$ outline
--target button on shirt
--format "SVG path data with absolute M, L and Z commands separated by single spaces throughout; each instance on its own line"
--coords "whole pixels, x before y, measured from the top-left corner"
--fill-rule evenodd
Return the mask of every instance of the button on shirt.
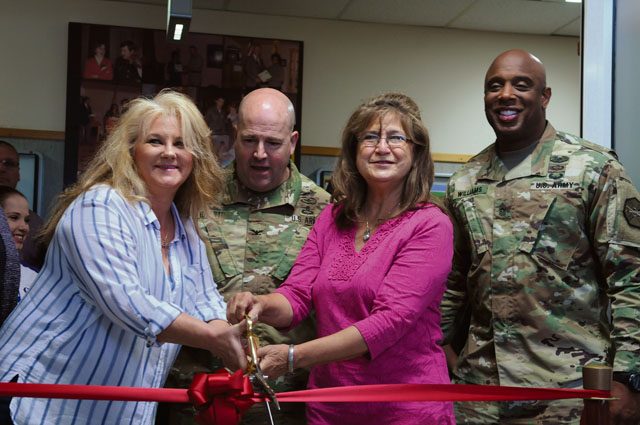
M 128 202 L 114 188 L 99 184 L 78 197 L 62 216 L 48 250 L 44 266 L 29 292 L 0 330 L 0 379 L 6 382 L 18 373 L 19 382 L 152 387 L 161 387 L 180 347 L 170 343 L 159 344 L 155 338 L 183 312 L 205 321 L 225 317 L 225 305 L 215 288 L 205 250 L 191 220 L 182 221 L 174 204 L 172 210 L 176 223 L 176 233 L 169 250 L 170 276 L 165 275 L 161 252 L 159 222 L 148 204 L 140 201 Z M 11 407 L 15 423 L 44 424 L 152 424 L 155 415 L 156 403 L 24 398 L 14 398 Z

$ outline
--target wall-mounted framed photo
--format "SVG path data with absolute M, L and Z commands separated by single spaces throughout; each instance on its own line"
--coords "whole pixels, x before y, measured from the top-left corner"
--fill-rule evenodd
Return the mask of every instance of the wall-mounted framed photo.
M 237 106 L 244 95 L 255 88 L 270 87 L 280 90 L 290 98 L 296 110 L 297 128 L 300 128 L 302 100 L 302 57 L 303 45 L 302 41 L 197 33 L 190 33 L 179 43 L 167 41 L 165 30 L 78 23 L 70 23 L 68 35 L 67 93 L 65 136 L 64 185 L 73 183 L 108 135 L 130 100 L 141 95 L 151 96 L 166 87 L 172 87 L 189 95 L 196 103 L 212 128 L 215 149 L 232 149 L 232 143 L 215 144 L 215 140 L 233 141 L 234 122 L 237 118 Z M 295 159 L 299 166 L 301 142 L 297 144 Z M 218 152 L 222 158 L 225 152 Z
M 222 68 L 224 61 L 224 53 L 223 46 L 216 44 L 211 44 L 207 46 L 207 67 L 212 68 Z

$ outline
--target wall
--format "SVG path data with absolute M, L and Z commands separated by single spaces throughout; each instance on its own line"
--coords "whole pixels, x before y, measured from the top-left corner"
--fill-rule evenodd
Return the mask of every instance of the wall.
M 635 0 L 619 0 L 616 4 L 616 26 L 614 30 L 615 47 L 614 104 L 613 148 L 617 151 L 620 159 L 636 186 L 640 185 L 640 158 L 638 154 L 638 101 L 640 94 L 640 86 L 637 80 L 637 71 L 640 66 L 640 51 L 638 47 L 638 41 L 640 34 L 639 24 L 640 10 L 640 3 Z
M 492 59 L 501 51 L 516 47 L 527 49 L 538 55 L 547 66 L 549 85 L 554 89 L 548 116 L 556 127 L 575 133 L 579 132 L 580 68 L 576 38 L 523 35 L 333 21 L 194 10 L 191 31 L 198 32 L 304 40 L 302 135 L 302 144 L 313 146 L 337 146 L 341 129 L 352 110 L 366 97 L 386 90 L 399 90 L 413 96 L 423 110 L 423 118 L 430 130 L 434 152 L 473 154 L 493 141 L 493 133 L 483 117 L 482 90 L 484 73 Z M 67 22 L 81 22 L 163 29 L 166 21 L 166 6 L 98 0 L 0 0 L 0 50 L 3 56 L 3 67 L 0 82 L 0 127 L 63 131 L 65 118 Z M 52 181 L 52 190 L 60 190 L 56 183 Z

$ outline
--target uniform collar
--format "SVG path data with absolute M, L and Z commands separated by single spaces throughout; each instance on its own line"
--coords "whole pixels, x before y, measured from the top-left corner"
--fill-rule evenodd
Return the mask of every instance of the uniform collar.
M 478 179 L 490 180 L 495 181 L 509 180 L 521 177 L 534 175 L 541 176 L 546 175 L 551 151 L 552 151 L 557 134 L 555 129 L 548 121 L 545 129 L 536 147 L 530 155 L 526 157 L 523 161 L 511 170 L 507 170 L 498 156 L 495 143 L 488 148 L 485 152 L 489 157 L 482 166 L 478 175 Z
M 235 160 L 229 167 L 231 177 L 228 181 L 222 203 L 226 206 L 238 203 L 247 204 L 252 206 L 257 209 L 263 209 L 286 205 L 289 205 L 294 208 L 300 198 L 301 188 L 301 178 L 298 170 L 293 161 L 289 161 L 290 176 L 284 183 L 271 191 L 263 193 L 254 192 L 241 184 L 236 175 L 235 170 Z

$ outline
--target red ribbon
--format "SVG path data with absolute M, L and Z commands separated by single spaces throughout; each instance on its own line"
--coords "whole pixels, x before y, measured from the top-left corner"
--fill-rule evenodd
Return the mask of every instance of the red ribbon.
M 139 401 L 180 403 L 189 403 L 190 401 L 187 395 L 187 390 L 174 388 L 152 388 L 109 386 L 98 386 L 67 384 L 45 384 L 23 383 L 0 383 L 0 397 L 29 397 L 38 398 L 96 400 Z
M 40 384 L 0 383 L 0 396 L 38 397 L 55 398 L 133 401 L 152 401 L 182 403 L 191 402 L 199 412 L 195 420 L 201 425 L 237 425 L 242 414 L 254 403 L 264 401 L 266 397 L 254 393 L 248 378 L 240 370 L 230 375 L 226 370 L 222 369 L 212 374 L 196 374 L 189 390 L 180 389 Z M 529 388 L 496 386 L 435 384 L 382 384 L 378 385 L 350 386 L 277 393 L 279 402 L 382 402 L 405 401 L 493 401 L 546 400 L 588 398 L 610 398 L 610 392 L 598 390 Z
M 368 385 L 322 388 L 298 391 L 277 393 L 278 402 L 387 402 L 410 401 L 504 401 L 542 400 L 604 398 L 611 397 L 608 391 L 576 389 L 554 388 L 530 388 L 503 386 L 489 386 L 456 384 L 379 384 L 377 385 Z
M 254 402 L 262 399 L 254 399 L 254 392 L 248 377 L 243 375 L 242 371 L 238 370 L 232 375 L 223 368 L 211 374 L 200 373 L 195 375 L 187 394 L 197 411 L 196 422 L 201 425 L 236 425 L 239 421 L 243 412 L 247 410 Z

